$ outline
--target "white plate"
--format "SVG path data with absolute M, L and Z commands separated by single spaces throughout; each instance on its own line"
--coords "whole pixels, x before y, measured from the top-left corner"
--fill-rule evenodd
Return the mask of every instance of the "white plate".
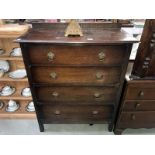
M 8 96 L 12 95 L 15 91 L 15 87 L 14 89 L 13 87 L 11 92 L 7 92 L 7 93 L 2 92 L 2 91 L 1 89 L 0 96 Z
M 0 60 L 0 69 L 3 70 L 5 71 L 3 72 L 5 72 L 9 71 L 10 67 L 8 61 L 2 60 Z
M 19 104 L 17 104 L 17 106 L 13 109 L 14 108 L 9 108 L 9 106 L 7 104 L 6 111 L 9 112 L 14 112 L 18 110 L 19 108 Z
M 18 69 L 18 70 L 11 72 L 8 74 L 9 77 L 15 79 L 19 79 L 23 78 L 27 76 L 26 71 L 25 69 Z

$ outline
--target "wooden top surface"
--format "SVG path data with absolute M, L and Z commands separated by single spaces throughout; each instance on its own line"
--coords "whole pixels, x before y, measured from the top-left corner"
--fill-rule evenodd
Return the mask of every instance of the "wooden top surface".
M 11 37 L 15 38 L 20 36 L 26 33 L 30 27 L 28 26 L 30 25 L 25 25 L 11 24 L 6 24 L 4 25 L 0 25 L 0 38 L 11 38 Z
M 80 37 L 66 37 L 64 36 L 65 32 L 65 28 L 58 28 L 54 27 L 52 28 L 42 28 L 30 29 L 30 31 L 25 35 L 17 39 L 17 42 L 38 43 L 46 43 L 65 44 L 71 44 L 75 43 L 82 44 L 108 44 L 133 43 L 138 41 L 129 34 L 119 28 L 86 28 L 82 28 L 82 33 L 83 31 L 84 36 Z

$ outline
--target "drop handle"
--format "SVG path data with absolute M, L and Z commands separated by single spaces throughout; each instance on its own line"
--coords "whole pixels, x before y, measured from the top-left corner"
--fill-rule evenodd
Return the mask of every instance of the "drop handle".
M 96 75 L 96 79 L 102 79 L 103 77 L 103 73 L 99 72 L 97 72 Z
M 58 110 L 56 110 L 55 113 L 56 115 L 60 115 L 62 113 Z
M 141 104 L 140 103 L 136 103 L 135 108 L 139 108 Z
M 133 113 L 131 116 L 132 121 L 133 120 L 137 119 L 136 118 L 136 117 Z
M 94 115 L 97 115 L 99 112 L 96 110 L 92 111 L 93 116 Z
M 50 76 L 52 79 L 56 79 L 57 77 L 57 73 L 56 72 L 52 72 L 51 74 L 50 72 Z
M 139 94 L 140 97 L 144 96 L 144 92 L 142 91 L 140 91 Z
M 57 92 L 52 92 L 52 96 L 57 97 L 59 96 L 59 93 Z
M 101 94 L 96 92 L 95 94 L 94 92 L 94 97 L 97 98 L 98 98 L 102 95 Z
M 106 54 L 104 52 L 100 52 L 98 55 L 98 57 L 100 61 L 104 61 L 105 60 Z
M 52 52 L 48 52 L 47 56 L 49 61 L 53 61 L 53 60 L 55 56 L 56 55 Z

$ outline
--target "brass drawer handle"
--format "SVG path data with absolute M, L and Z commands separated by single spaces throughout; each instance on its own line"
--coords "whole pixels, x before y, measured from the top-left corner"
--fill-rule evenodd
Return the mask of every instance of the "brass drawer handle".
M 139 94 L 140 97 L 144 96 L 144 92 L 142 91 L 140 91 Z
M 50 72 L 50 76 L 52 79 L 56 79 L 57 77 L 57 73 L 56 72 L 52 72 L 51 74 Z
M 55 113 L 56 115 L 60 115 L 62 113 L 58 110 L 56 110 Z
M 100 97 L 100 93 L 94 93 L 94 97 L 99 98 Z
M 132 121 L 133 120 L 137 119 L 136 118 L 136 117 L 133 113 L 131 116 Z
M 59 93 L 57 92 L 53 92 L 52 94 L 54 97 L 58 97 L 59 95 Z
M 53 61 L 53 60 L 55 56 L 56 55 L 52 52 L 48 52 L 47 56 L 49 61 Z
M 140 103 L 136 103 L 135 108 L 141 107 L 140 106 L 141 104 Z
M 104 61 L 106 56 L 104 52 L 100 52 L 98 55 L 98 57 L 100 61 Z
M 103 73 L 99 72 L 97 72 L 96 75 L 96 79 L 102 79 L 103 77 Z
M 99 112 L 96 110 L 92 111 L 93 116 L 94 115 L 97 115 Z

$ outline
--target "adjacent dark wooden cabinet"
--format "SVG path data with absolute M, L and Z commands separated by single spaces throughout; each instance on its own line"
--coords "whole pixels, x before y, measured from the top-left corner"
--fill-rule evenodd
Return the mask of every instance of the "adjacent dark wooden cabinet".
M 129 64 L 128 71 L 126 75 L 126 78 L 123 93 L 122 102 L 120 103 L 120 107 L 119 112 L 117 118 L 117 120 L 114 131 L 115 134 L 121 134 L 123 131 L 124 130 L 128 128 L 151 128 L 155 127 L 155 80 L 148 80 L 140 79 L 134 80 L 129 78 L 130 74 L 131 76 L 132 66 L 134 64 Z
M 20 44 L 22 51 L 30 85 L 35 105 L 38 120 L 40 127 L 40 131 L 44 131 L 44 127 L 43 124 L 56 123 L 86 123 L 90 124 L 101 123 L 109 123 L 109 131 L 112 131 L 115 122 L 115 118 L 117 111 L 125 75 L 128 62 L 133 42 L 138 42 L 131 36 L 123 31 L 117 26 L 113 26 L 110 24 L 95 24 L 87 23 L 80 24 L 84 35 L 83 37 L 64 37 L 64 35 L 66 24 L 58 23 L 49 25 L 45 24 L 38 25 L 31 29 L 26 35 L 19 38 L 17 40 Z
M 138 49 L 136 58 L 134 64 L 132 72 L 132 78 L 135 79 L 155 79 L 155 20 L 153 19 L 147 19 L 145 23 L 144 29 L 142 35 L 140 42 L 139 48 Z

